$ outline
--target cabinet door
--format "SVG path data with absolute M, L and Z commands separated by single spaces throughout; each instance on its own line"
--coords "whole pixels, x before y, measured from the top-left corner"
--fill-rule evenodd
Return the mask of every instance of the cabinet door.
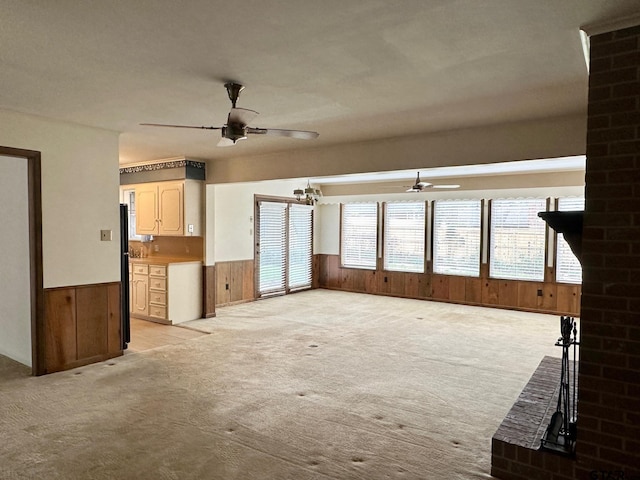
M 143 274 L 133 274 L 132 291 L 133 292 L 131 304 L 131 312 L 134 316 L 137 314 L 147 316 L 148 314 L 148 276 Z
M 158 234 L 171 235 L 184 235 L 184 204 L 183 183 L 168 183 L 166 184 L 159 184 L 158 189 L 158 211 L 159 227 Z
M 158 202 L 157 193 L 158 191 L 157 184 L 150 184 L 136 187 L 135 191 L 136 201 L 136 233 L 139 235 L 147 235 L 158 234 Z

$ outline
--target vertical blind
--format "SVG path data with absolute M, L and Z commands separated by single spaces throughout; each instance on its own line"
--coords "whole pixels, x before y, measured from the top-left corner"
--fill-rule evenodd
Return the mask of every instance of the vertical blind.
M 433 263 L 433 273 L 479 277 L 480 272 L 481 217 L 482 204 L 480 200 L 439 200 L 434 202 Z
M 258 257 L 259 279 L 259 294 L 264 294 L 277 292 L 285 290 L 286 246 L 286 214 L 287 204 L 274 202 L 259 202 L 259 253 Z
M 408 202 L 404 203 L 385 203 L 384 248 L 383 253 L 384 269 L 391 271 L 424 273 L 425 245 L 425 202 Z
M 346 267 L 368 269 L 376 269 L 377 245 L 377 227 L 378 223 L 377 218 L 378 208 L 377 203 L 355 203 L 353 204 L 344 204 L 342 211 L 342 224 L 341 257 L 342 266 Z
M 545 242 L 546 223 L 538 216 L 538 212 L 546 210 L 546 199 L 495 199 L 491 204 L 490 247 L 490 277 L 495 278 L 519 280 L 544 281 Z
M 556 281 L 564 283 L 574 283 L 578 284 L 582 283 L 582 269 L 579 262 L 571 250 L 563 235 L 560 233 L 557 237 L 556 256 Z M 584 210 L 585 197 L 567 197 L 558 199 L 558 211 L 579 211 Z
M 312 282 L 312 213 L 314 209 L 309 205 L 290 204 L 289 209 L 288 261 L 288 289 L 297 289 L 310 287 Z

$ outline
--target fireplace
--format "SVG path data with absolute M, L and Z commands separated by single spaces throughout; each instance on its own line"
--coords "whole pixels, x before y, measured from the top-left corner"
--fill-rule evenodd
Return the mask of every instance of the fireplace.
M 492 475 L 499 478 L 508 479 L 533 478 L 540 473 L 539 468 L 551 467 L 559 474 L 572 472 L 577 432 L 577 397 L 577 329 L 573 317 L 560 317 L 560 336 L 554 345 L 562 348 L 562 358 L 545 356 L 526 386 L 492 438 Z M 538 214 L 555 231 L 563 235 L 577 259 L 582 263 L 582 232 L 584 211 L 551 211 Z

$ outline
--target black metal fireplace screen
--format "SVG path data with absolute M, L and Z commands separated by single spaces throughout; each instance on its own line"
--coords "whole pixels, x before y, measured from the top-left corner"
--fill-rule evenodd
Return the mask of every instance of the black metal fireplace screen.
M 560 321 L 561 336 L 554 345 L 562 347 L 561 372 L 556 411 L 552 415 L 550 422 L 541 441 L 541 448 L 567 454 L 573 454 L 575 450 L 575 444 L 577 433 L 577 361 L 578 347 L 579 343 L 577 339 L 577 327 L 574 317 L 562 316 Z M 572 352 L 572 358 L 569 357 Z

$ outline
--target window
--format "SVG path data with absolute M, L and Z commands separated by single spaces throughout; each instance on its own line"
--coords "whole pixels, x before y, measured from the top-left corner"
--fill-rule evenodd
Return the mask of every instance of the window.
M 434 273 L 454 275 L 471 276 L 479 277 L 480 269 L 481 219 L 482 204 L 480 200 L 439 200 L 434 203 L 433 268 Z
M 376 269 L 377 249 L 377 235 L 378 223 L 377 218 L 378 208 L 377 203 L 355 203 L 353 204 L 344 204 L 342 208 L 341 263 L 343 267 L 370 269 Z
M 538 212 L 546 210 L 546 199 L 498 199 L 491 202 L 490 247 L 490 276 L 494 278 L 537 281 L 544 281 L 545 246 L 546 223 L 538 216 Z
M 135 193 L 135 189 L 122 189 L 123 199 L 123 203 L 127 205 L 128 209 L 128 226 L 129 240 L 143 240 L 143 236 L 136 234 L 136 214 Z
M 384 244 L 384 269 L 392 271 L 424 273 L 425 233 L 425 202 L 405 203 L 385 203 Z
M 564 283 L 574 283 L 578 284 L 582 283 L 582 269 L 579 262 L 571 250 L 563 235 L 560 233 L 557 237 L 556 252 L 556 281 Z M 558 211 L 583 211 L 585 202 L 583 197 L 567 197 L 558 199 Z

